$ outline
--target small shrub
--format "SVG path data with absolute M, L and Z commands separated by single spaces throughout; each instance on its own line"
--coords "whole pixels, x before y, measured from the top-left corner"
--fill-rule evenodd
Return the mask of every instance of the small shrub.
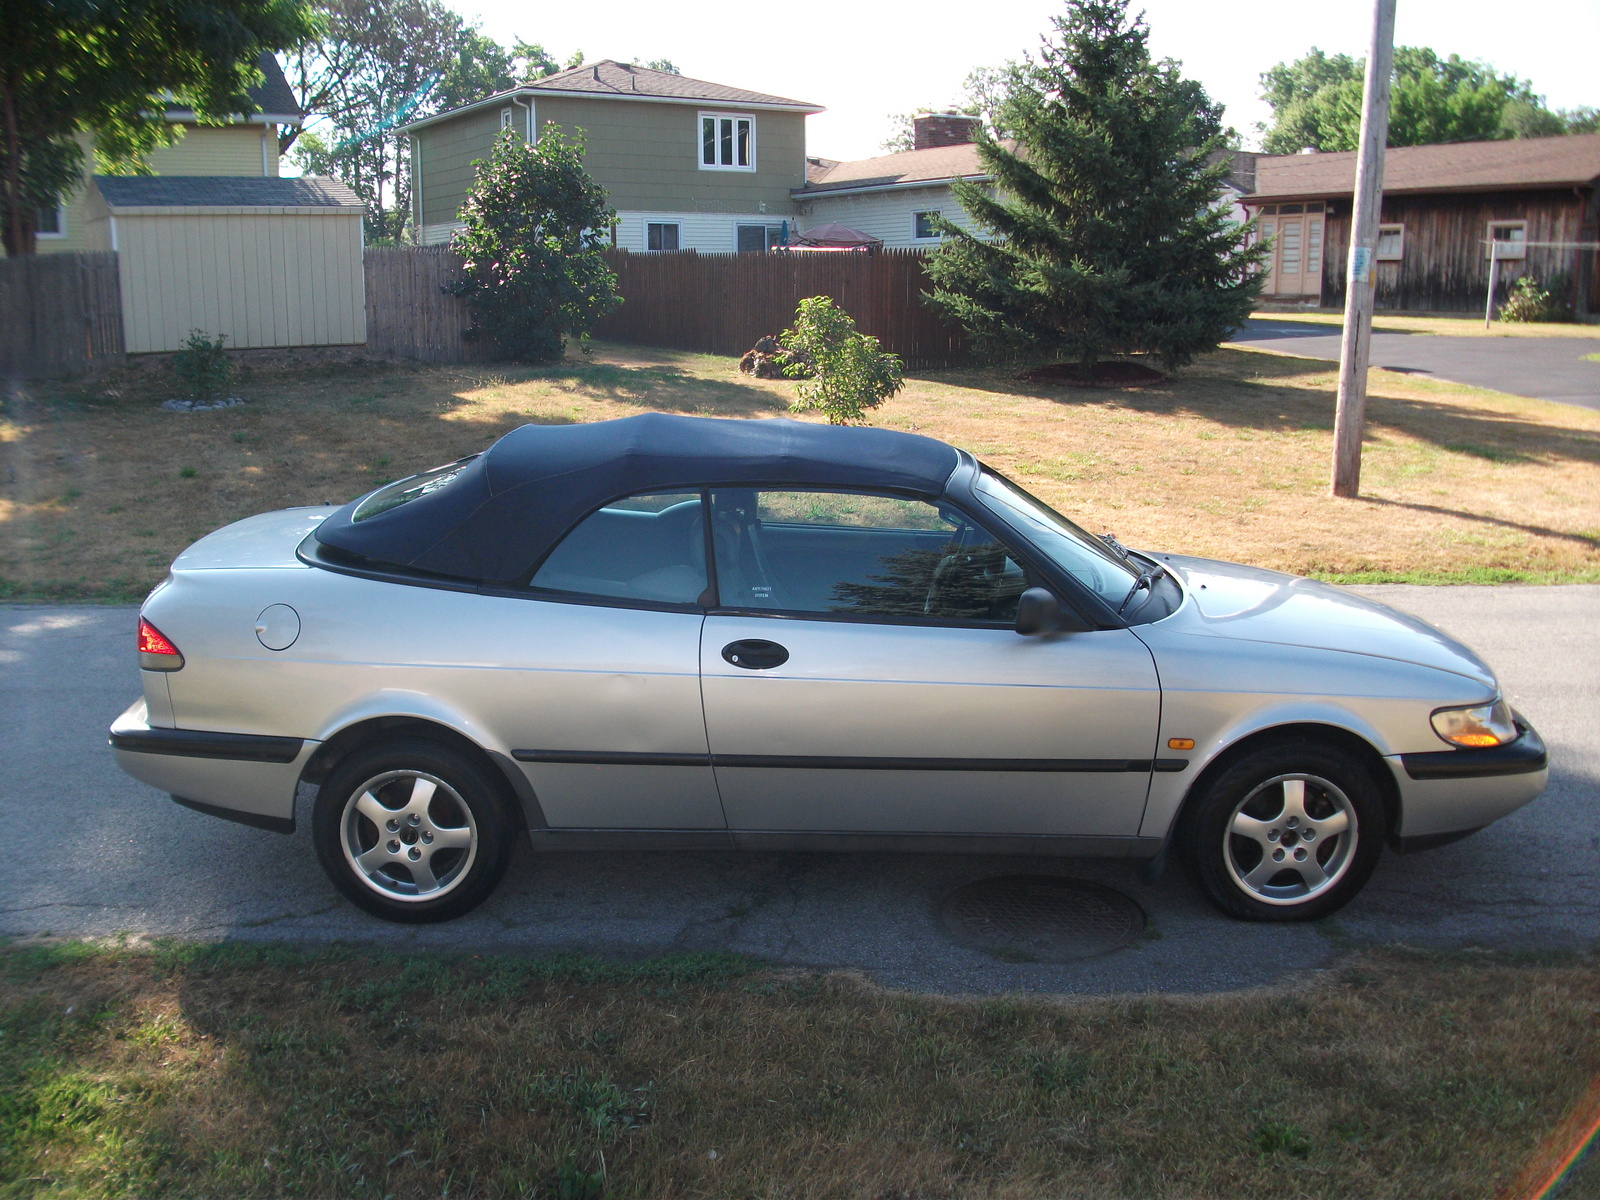
M 878 339 L 858 332 L 853 318 L 826 295 L 801 299 L 793 327 L 784 331 L 778 342 L 791 361 L 783 370 L 790 377 L 801 378 L 792 408 L 797 411 L 820 409 L 835 426 L 861 421 L 865 413 L 896 394 L 903 386 L 902 363 L 896 355 L 880 350 Z
M 193 329 L 190 334 L 183 349 L 176 352 L 173 361 L 173 372 L 180 386 L 191 399 L 206 400 L 215 396 L 228 386 L 233 376 L 233 364 L 227 359 L 224 348 L 225 335 L 219 334 L 213 341 L 203 330 Z
M 1268 1120 L 1257 1126 L 1252 1135 L 1252 1140 L 1258 1152 L 1263 1155 L 1280 1154 L 1301 1158 L 1310 1154 L 1311 1143 L 1302 1130 L 1295 1123 L 1277 1120 Z
M 1514 282 L 1509 295 L 1499 314 L 1499 321 L 1525 323 L 1569 321 L 1573 318 L 1570 306 L 1557 298 L 1532 275 L 1523 275 Z

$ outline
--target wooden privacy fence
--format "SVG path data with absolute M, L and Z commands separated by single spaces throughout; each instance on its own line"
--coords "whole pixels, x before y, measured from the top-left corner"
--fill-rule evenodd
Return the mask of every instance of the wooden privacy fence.
M 81 252 L 0 259 L 0 380 L 83 374 L 122 361 L 124 344 L 117 258 L 115 252 Z
M 959 328 L 942 321 L 922 300 L 928 286 L 920 250 L 889 249 L 870 254 L 835 253 L 699 254 L 694 251 L 642 254 L 613 250 L 606 256 L 618 276 L 623 305 L 594 328 L 595 336 L 620 342 L 737 356 L 750 349 L 762 335 L 779 333 L 792 323 L 798 301 L 809 296 L 828 295 L 854 317 L 861 331 L 878 337 L 884 348 L 899 355 L 911 369 L 954 365 L 968 358 L 967 344 Z
M 437 363 L 485 362 L 497 356 L 493 345 L 464 341 L 463 334 L 472 321 L 465 303 L 444 289 L 461 276 L 462 260 L 447 247 L 367 247 L 364 258 L 367 317 L 367 347 L 371 353 Z

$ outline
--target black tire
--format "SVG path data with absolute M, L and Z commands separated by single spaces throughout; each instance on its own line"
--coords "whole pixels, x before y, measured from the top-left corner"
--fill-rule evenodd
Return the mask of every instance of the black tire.
M 411 924 L 447 921 L 471 911 L 493 891 L 506 870 L 514 827 L 501 783 L 469 757 L 440 743 L 420 738 L 394 738 L 356 749 L 336 765 L 319 789 L 313 816 L 313 837 L 320 863 L 336 887 L 357 906 L 385 920 Z M 367 793 L 384 811 L 375 814 Z
M 1186 808 L 1178 834 L 1179 846 L 1192 876 L 1213 905 L 1229 916 L 1245 920 L 1279 922 L 1317 920 L 1338 910 L 1360 891 L 1371 875 L 1381 854 L 1388 824 L 1379 786 L 1364 763 L 1333 745 L 1310 740 L 1287 740 L 1263 745 L 1224 769 Z M 1342 813 L 1346 830 L 1336 832 Z

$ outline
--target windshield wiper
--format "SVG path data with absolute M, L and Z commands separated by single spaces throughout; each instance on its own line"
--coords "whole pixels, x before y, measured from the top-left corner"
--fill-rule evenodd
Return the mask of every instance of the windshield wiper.
M 1112 533 L 1099 534 L 1099 539 L 1120 561 L 1124 562 L 1128 560 L 1130 552 Z
M 1166 574 L 1166 569 L 1159 564 L 1152 561 L 1150 566 L 1141 572 L 1121 603 L 1117 611 L 1117 616 L 1121 617 L 1128 605 L 1141 590 L 1149 592 L 1154 582 Z

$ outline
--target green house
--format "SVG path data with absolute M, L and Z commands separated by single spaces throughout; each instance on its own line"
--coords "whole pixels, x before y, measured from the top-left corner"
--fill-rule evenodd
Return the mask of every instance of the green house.
M 796 205 L 791 193 L 806 184 L 805 118 L 821 106 L 609 60 L 580 66 L 402 127 L 411 138 L 414 218 L 422 244 L 444 243 L 460 225 L 459 213 L 475 175 L 475 164 L 490 157 L 494 138 L 505 128 L 531 139 L 552 125 L 570 133 L 582 129 L 587 145 L 586 165 L 618 211 L 616 245 L 633 251 L 687 249 L 714 252 L 766 249 L 795 227 Z

